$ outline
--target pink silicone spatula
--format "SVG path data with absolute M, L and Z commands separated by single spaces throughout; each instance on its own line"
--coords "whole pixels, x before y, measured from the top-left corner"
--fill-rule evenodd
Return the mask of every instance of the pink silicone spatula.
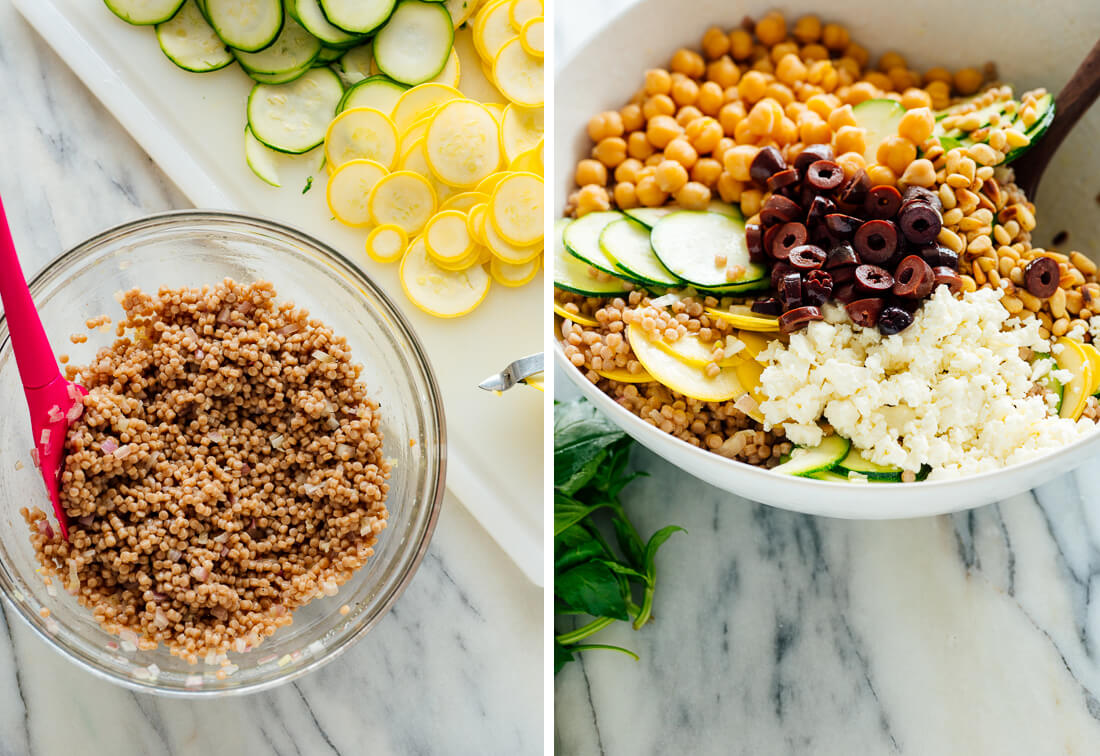
M 79 418 L 83 411 L 82 396 L 87 393 L 83 387 L 66 380 L 61 373 L 28 288 L 17 256 L 2 202 L 0 200 L 0 292 L 12 345 L 30 413 L 37 463 L 53 506 L 63 537 L 68 538 L 68 521 L 59 499 L 59 480 L 67 430 L 70 423 Z

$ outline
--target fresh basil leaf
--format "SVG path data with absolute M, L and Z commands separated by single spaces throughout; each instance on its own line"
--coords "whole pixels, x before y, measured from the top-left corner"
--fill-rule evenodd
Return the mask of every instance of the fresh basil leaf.
M 560 572 L 595 558 L 610 556 L 603 545 L 597 540 L 581 525 L 574 525 L 562 533 L 555 541 L 555 571 Z
M 607 617 L 625 621 L 629 619 L 626 602 L 615 574 L 606 566 L 598 562 L 590 561 L 557 575 L 555 581 L 555 592 L 560 599 L 573 609 L 581 610 L 595 617 Z
M 657 551 L 668 539 L 672 535 L 677 532 L 687 532 L 684 528 L 677 526 L 666 526 L 655 533 L 646 544 L 645 555 L 645 567 L 647 575 L 649 575 L 651 581 L 655 580 L 655 559 Z
M 621 576 L 637 579 L 648 585 L 650 581 L 648 576 L 626 565 L 620 563 L 607 560 L 597 560 L 606 566 L 613 572 Z
M 560 403 L 555 406 L 554 436 L 555 440 L 554 467 L 555 488 L 572 495 L 587 483 L 597 472 L 600 463 L 592 463 L 608 447 L 625 438 L 625 434 L 604 417 L 596 408 L 582 398 L 572 402 Z
M 587 504 L 560 493 L 555 492 L 554 533 L 556 537 L 597 510 L 610 505 L 606 503 Z
M 568 663 L 574 660 L 573 654 L 564 646 L 559 643 L 555 639 L 554 644 L 555 675 Z
M 612 518 L 612 525 L 615 531 L 617 541 L 620 548 L 626 556 L 628 564 L 639 570 L 645 570 L 645 562 L 644 547 L 641 540 L 632 524 L 627 520 L 624 512 L 620 508 Z

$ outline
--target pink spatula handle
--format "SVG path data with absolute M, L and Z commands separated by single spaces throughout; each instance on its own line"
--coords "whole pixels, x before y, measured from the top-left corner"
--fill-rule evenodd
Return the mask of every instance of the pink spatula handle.
M 44 330 L 41 320 L 34 305 L 19 262 L 1 199 L 0 202 L 0 299 L 3 303 L 13 349 L 23 385 L 27 390 L 44 387 L 60 377 L 60 371 Z

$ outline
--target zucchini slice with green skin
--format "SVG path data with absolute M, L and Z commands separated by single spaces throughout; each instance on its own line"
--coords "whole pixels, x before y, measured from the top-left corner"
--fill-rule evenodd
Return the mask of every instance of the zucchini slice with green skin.
M 245 147 L 244 151 L 246 162 L 255 175 L 268 184 L 275 187 L 281 187 L 276 161 L 276 154 L 254 136 L 250 128 L 245 126 Z
M 338 60 L 344 55 L 345 49 L 332 47 L 323 44 L 321 50 L 317 58 L 317 61 L 325 64 L 332 63 Z
M 623 214 L 617 211 L 592 212 L 571 222 L 565 229 L 563 239 L 566 250 L 571 254 L 591 266 L 608 274 L 633 280 L 610 260 L 600 245 L 600 237 L 606 227 L 612 223 L 623 218 Z M 643 283 L 640 279 L 634 283 Z
M 389 18 L 396 4 L 396 0 L 320 0 L 320 6 L 326 18 L 330 24 L 348 33 L 361 35 L 373 32 Z
M 209 25 L 193 0 L 188 0 L 171 19 L 156 26 L 156 34 L 159 45 L 164 53 L 175 65 L 190 72 L 203 73 L 219 70 L 233 62 L 234 56 Z
M 338 64 L 338 72 L 347 86 L 352 87 L 362 81 L 376 75 L 374 65 L 372 43 L 368 41 L 345 51 Z
M 897 135 L 899 123 L 907 110 L 897 101 L 883 98 L 866 100 L 854 106 L 852 110 L 853 115 L 859 126 L 866 130 L 866 145 L 864 156 L 868 165 L 877 162 L 876 158 L 878 147 L 885 138 Z
M 818 446 L 811 448 L 804 447 L 793 450 L 789 460 L 772 469 L 773 472 L 802 477 L 829 470 L 849 454 L 851 445 L 849 440 L 834 434 L 824 438 Z
M 210 24 L 221 39 L 231 47 L 244 52 L 258 52 L 274 42 L 282 30 L 284 19 L 284 14 L 281 0 L 204 0 L 205 14 Z
M 675 207 L 641 207 L 622 211 L 636 221 L 651 229 L 663 218 L 675 211 Z
M 608 258 L 630 277 L 642 280 L 650 285 L 668 287 L 678 287 L 684 284 L 664 267 L 653 252 L 650 242 L 650 232 L 648 228 L 633 219 L 624 218 L 610 223 L 602 232 L 599 238 L 600 247 Z
M 248 123 L 257 139 L 277 151 L 295 154 L 307 152 L 322 143 L 328 126 L 335 114 L 337 105 L 343 94 L 343 87 L 338 76 L 328 67 L 310 68 L 303 76 L 290 83 L 276 85 L 256 84 L 249 95 L 247 106 Z
M 1036 353 L 1036 361 L 1043 360 L 1047 360 L 1050 364 L 1048 373 L 1037 382 L 1053 392 L 1057 397 L 1057 402 L 1054 411 L 1056 415 L 1060 413 L 1061 408 L 1064 397 L 1065 387 L 1058 379 L 1054 377 L 1051 371 L 1060 369 L 1054 357 L 1046 353 Z
M 847 475 L 847 473 L 854 472 L 864 476 L 871 480 L 884 481 L 900 481 L 903 470 L 899 467 L 879 465 L 864 458 L 860 451 L 852 447 L 844 457 L 835 464 L 834 469 L 842 474 Z
M 184 4 L 184 0 L 104 0 L 108 9 L 117 16 L 128 23 L 134 25 L 152 25 L 164 23 L 172 19 Z
M 440 2 L 425 2 L 421 0 L 402 0 L 381 30 L 377 33 L 372 42 L 375 61 L 379 70 L 392 79 L 412 86 L 432 80 L 441 72 L 448 62 L 454 41 L 454 31 L 450 14 Z
M 253 72 L 242 68 L 248 76 L 258 83 L 272 85 L 289 83 L 298 79 L 314 67 L 314 62 L 301 67 L 284 72 L 273 74 L 266 74 Z
M 761 280 L 766 274 L 764 267 L 750 262 L 743 221 L 721 213 L 681 210 L 672 213 L 660 220 L 652 230 L 651 243 L 658 259 L 677 278 L 701 288 L 729 290 L 747 282 Z M 745 270 L 739 279 L 729 281 L 726 270 L 736 265 Z M 724 265 L 717 265 L 714 259 L 719 256 L 725 257 Z
M 1041 139 L 1053 121 L 1055 114 L 1055 100 L 1053 95 L 1047 94 L 1038 100 L 1039 118 L 1027 129 L 1019 119 L 1013 123 L 1013 127 L 1024 132 L 1030 140 L 1028 144 L 1013 150 L 1006 155 L 1005 163 L 1013 161 L 1025 153 Z
M 696 287 L 700 292 L 709 293 L 717 295 L 733 295 L 762 290 L 770 288 L 771 285 L 770 276 L 765 275 L 757 279 L 742 282 L 738 284 L 722 287 Z
M 409 87 L 394 81 L 383 75 L 375 75 L 359 82 L 348 89 L 338 104 L 337 111 L 342 112 L 348 109 L 362 107 L 370 107 L 387 115 L 391 115 L 398 100 Z
M 350 33 L 331 24 L 326 17 L 318 0 L 286 0 L 287 10 L 295 20 L 327 46 L 338 48 L 346 48 L 359 43 L 363 39 L 362 35 Z
M 1013 100 L 1005 100 L 994 103 L 975 112 L 981 117 L 981 128 L 990 125 L 993 115 L 998 114 L 1004 116 L 999 123 L 1002 128 L 1013 128 L 1027 136 L 1030 140 L 1028 144 L 1014 149 L 1006 154 L 1004 163 L 1011 162 L 1027 152 L 1042 136 L 1049 126 L 1055 114 L 1054 96 L 1047 94 L 1039 98 L 1037 105 L 1038 119 L 1029 127 L 1024 125 L 1019 115 L 1020 102 Z M 964 101 L 936 113 L 937 123 L 934 132 L 945 151 L 960 147 L 970 147 L 976 143 L 969 135 L 958 129 L 947 131 L 943 130 L 939 122 L 944 118 L 956 112 L 970 101 Z M 1011 102 L 1016 105 L 1015 115 L 1007 116 L 1006 105 Z M 988 143 L 988 139 L 982 141 Z
M 707 212 L 717 213 L 729 216 L 739 222 L 743 222 L 744 218 L 739 207 L 735 205 L 727 203 L 718 199 L 712 199 L 707 206 Z
M 852 481 L 847 476 L 836 472 L 830 469 L 831 470 L 824 470 L 813 473 L 808 476 L 806 476 L 818 480 L 834 482 L 850 483 Z
M 626 294 L 630 289 L 623 280 L 616 278 L 604 281 L 594 278 L 590 274 L 590 265 L 566 251 L 563 239 L 564 231 L 574 220 L 567 218 L 559 218 L 554 225 L 555 253 L 553 264 L 554 286 L 560 289 L 585 296 L 602 297 Z
M 246 72 L 270 75 L 284 74 L 300 69 L 308 68 L 317 58 L 321 51 L 321 42 L 292 18 L 286 17 L 282 30 L 272 44 L 258 52 L 236 51 L 234 54 Z

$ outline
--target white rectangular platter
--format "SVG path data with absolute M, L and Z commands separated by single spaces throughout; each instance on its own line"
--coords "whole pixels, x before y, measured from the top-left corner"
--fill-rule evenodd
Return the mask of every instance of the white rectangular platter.
M 464 504 L 532 581 L 542 583 L 543 393 L 522 386 L 501 396 L 477 389 L 477 383 L 515 359 L 543 349 L 542 287 L 539 280 L 517 290 L 494 284 L 485 302 L 473 313 L 457 320 L 441 320 L 422 313 L 406 299 L 397 277 L 397 266 L 376 264 L 364 255 L 365 232 L 337 224 L 325 204 L 325 174 L 319 159 L 301 158 L 287 168 L 281 189 L 268 186 L 252 175 L 243 158 L 245 104 L 252 82 L 236 65 L 210 74 L 190 74 L 175 67 L 160 51 L 152 28 L 128 26 L 95 0 L 12 0 L 15 6 L 191 201 L 198 207 L 236 210 L 284 221 L 318 237 L 357 262 L 408 316 L 431 360 L 444 397 L 448 429 L 448 489 Z M 462 89 L 468 96 L 502 101 L 475 64 L 464 66 Z M 460 51 L 471 43 L 466 30 L 455 39 Z M 303 195 L 307 175 L 316 176 L 313 188 Z

